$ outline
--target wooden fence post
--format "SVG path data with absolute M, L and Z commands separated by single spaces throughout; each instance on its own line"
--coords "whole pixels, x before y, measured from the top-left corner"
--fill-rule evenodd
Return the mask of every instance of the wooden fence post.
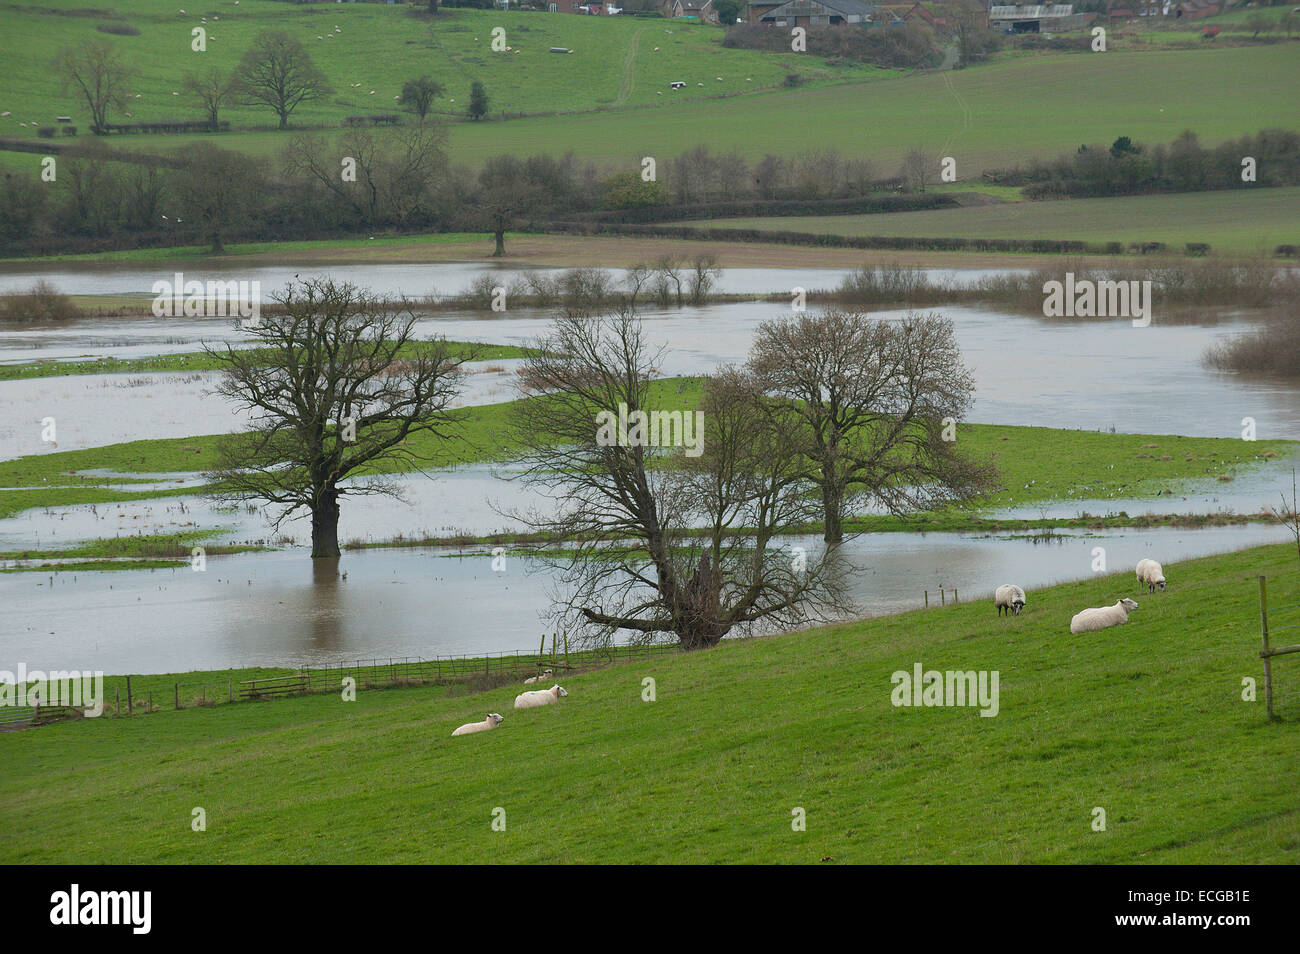
M 120 686 L 115 687 L 115 715 L 120 715 Z
M 959 601 L 957 588 L 954 588 L 954 604 L 957 604 Z
M 128 715 L 133 715 L 133 700 L 131 686 L 130 676 L 126 676 L 126 683 L 128 698 Z
M 941 600 L 941 606 L 946 606 L 946 590 L 942 587 L 940 588 Z
M 174 709 L 178 710 L 181 708 L 179 702 L 179 692 L 178 683 L 174 683 Z
M 928 590 L 924 591 L 925 604 L 925 608 L 928 609 Z
M 1267 613 L 1266 577 L 1260 574 L 1259 582 L 1261 630 L 1263 645 L 1263 650 L 1261 654 L 1264 660 L 1266 689 L 1266 714 L 1269 719 L 1273 719 L 1273 689 Z
M 233 676 L 228 677 L 228 702 L 233 702 Z

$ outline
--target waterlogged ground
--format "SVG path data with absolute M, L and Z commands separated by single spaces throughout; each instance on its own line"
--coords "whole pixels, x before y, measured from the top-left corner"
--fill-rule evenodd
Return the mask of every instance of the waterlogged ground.
M 22 660 L 31 668 L 99 669 L 111 673 L 154 673 L 262 665 L 325 664 L 359 659 L 536 650 L 542 633 L 552 631 L 546 614 L 554 581 L 551 571 L 528 559 L 508 555 L 503 571 L 494 571 L 489 553 L 459 556 L 448 550 L 387 549 L 348 553 L 339 561 L 313 561 L 293 551 L 208 558 L 206 569 L 0 574 L 0 604 L 6 608 L 0 667 Z M 1130 567 L 1146 555 L 1161 558 L 1172 587 L 1178 587 L 1178 560 L 1288 539 L 1281 527 L 1256 525 L 1189 531 L 1167 529 L 1066 536 L 1050 542 L 947 534 L 877 534 L 854 539 L 845 546 L 852 595 L 860 615 L 888 614 L 922 605 L 927 588 L 932 604 L 955 589 L 961 601 L 986 600 L 998 584 L 1015 580 L 1034 600 L 1034 587 L 1090 576 L 1100 546 L 1111 570 Z M 1118 578 L 1114 598 L 1159 599 L 1140 595 L 1127 573 Z M 786 543 L 817 553 L 817 539 L 793 536 Z

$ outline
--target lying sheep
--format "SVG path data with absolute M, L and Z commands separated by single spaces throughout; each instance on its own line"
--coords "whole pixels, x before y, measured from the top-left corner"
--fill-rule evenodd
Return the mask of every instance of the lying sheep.
M 1136 576 L 1141 586 L 1145 586 L 1148 592 L 1154 593 L 1157 588 L 1163 592 L 1166 588 L 1166 581 L 1161 564 L 1151 559 L 1142 559 L 1136 565 Z
M 480 722 L 469 723 L 462 725 L 452 732 L 452 736 L 457 736 L 470 734 L 489 730 L 498 726 L 504 720 L 502 715 L 495 713 L 489 713 L 486 719 Z
M 548 705 L 558 702 L 559 698 L 567 696 L 567 691 L 557 684 L 548 690 L 533 690 L 522 693 L 517 696 L 514 703 L 514 709 L 524 709 Z
M 1005 584 L 998 587 L 995 591 L 995 604 L 999 617 L 1005 609 L 1008 614 L 1019 615 L 1026 603 L 1026 598 L 1023 589 L 1015 585 Z
M 1127 623 L 1129 614 L 1139 606 L 1136 602 L 1127 598 L 1121 598 L 1115 605 L 1098 608 L 1088 608 L 1078 613 L 1071 619 L 1070 632 L 1076 634 L 1099 630 Z
M 551 669 L 547 669 L 540 674 L 525 679 L 523 684 L 533 684 L 544 681 L 552 676 L 553 674 Z

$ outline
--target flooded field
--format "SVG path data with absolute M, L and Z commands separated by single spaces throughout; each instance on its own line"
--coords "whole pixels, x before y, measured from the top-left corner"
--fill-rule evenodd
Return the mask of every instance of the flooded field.
M 307 559 L 309 520 L 304 516 L 275 530 L 260 506 L 223 507 L 203 498 L 159 499 L 126 503 L 32 509 L 0 521 L 0 549 L 57 548 L 94 538 L 219 529 L 218 542 L 281 542 L 284 550 L 211 558 L 205 573 L 174 570 L 0 574 L 0 602 L 5 608 L 0 657 L 42 665 L 140 672 L 523 649 L 535 646 L 552 599 L 553 576 L 537 562 L 511 556 L 506 573 L 492 572 L 489 558 L 422 549 L 349 550 L 338 564 Z M 1259 437 L 1300 439 L 1300 391 L 1287 384 L 1259 382 L 1204 369 L 1200 355 L 1215 341 L 1251 327 L 1247 314 L 1206 312 L 1205 321 L 1134 328 L 1128 321 L 1069 323 L 975 307 L 945 307 L 977 385 L 973 422 L 1236 438 L 1246 417 L 1255 418 Z M 948 534 L 880 534 L 857 538 L 846 546 L 859 613 L 882 614 L 920 606 L 923 589 L 956 588 L 967 598 L 983 597 L 1010 578 L 1029 588 L 1088 575 L 1092 546 L 1105 546 L 1114 568 L 1155 553 L 1165 562 L 1287 539 L 1280 527 L 1253 525 L 1197 530 L 1154 530 L 1066 536 L 1055 542 Z M 69 376 L 0 382 L 0 459 L 144 439 L 225 433 L 245 422 L 236 409 L 212 394 L 212 372 Z M 478 466 L 398 478 L 406 501 L 372 497 L 347 500 L 342 510 L 341 543 L 519 530 L 509 511 L 550 502 L 510 477 L 511 468 Z M 62 327 L 0 332 L 0 362 L 107 356 L 125 358 L 197 350 L 203 341 L 239 340 L 229 320 L 143 319 L 77 321 Z M 786 304 L 753 302 L 648 310 L 643 315 L 647 336 L 665 351 L 658 369 L 663 375 L 701 375 L 745 357 L 760 322 L 790 314 Z M 1233 482 L 1149 500 L 1077 500 L 993 512 L 994 517 L 1073 517 L 1079 514 L 1255 512 L 1278 501 L 1274 481 L 1244 473 Z M 458 292 L 490 265 L 345 266 L 330 273 L 388 295 Z M 524 345 L 546 331 L 549 314 L 534 309 L 503 313 L 437 314 L 420 319 L 420 334 Z M 44 274 L 64 291 L 75 293 L 147 292 L 152 281 L 172 274 L 160 269 L 64 269 Z M 758 293 L 838 284 L 842 270 L 732 270 L 723 274 L 721 290 Z M 458 404 L 473 405 L 511 400 L 517 360 L 475 365 Z M 268 293 L 293 274 L 291 265 L 254 270 Z M 49 415 L 59 420 L 58 448 L 40 441 L 40 421 Z M 201 480 L 199 474 L 155 475 L 158 490 Z M 0 292 L 25 287 L 34 276 L 0 272 Z M 819 547 L 819 540 L 790 538 L 790 545 Z M 872 316 L 885 321 L 902 313 L 877 310 Z
M 340 561 L 311 561 L 301 550 L 210 558 L 204 573 L 189 569 L 0 575 L 0 604 L 7 607 L 2 659 L 25 659 L 30 668 L 96 668 L 112 673 L 152 673 L 260 665 L 320 664 L 375 657 L 423 656 L 536 649 L 547 620 L 553 577 L 549 569 L 525 558 L 508 557 L 503 572 L 494 572 L 490 555 L 456 556 L 453 550 L 387 549 L 346 554 Z M 1089 576 L 1094 547 L 1104 546 L 1110 568 L 1131 566 L 1145 556 L 1159 555 L 1173 588 L 1177 586 L 1177 560 L 1288 539 L 1281 527 L 1259 525 L 1187 531 L 1167 529 L 1064 536 L 1052 542 L 949 534 L 877 534 L 848 540 L 843 551 L 853 567 L 850 590 L 860 615 L 880 615 L 922 607 L 925 589 L 936 603 L 939 589 L 956 590 L 962 602 L 987 599 L 998 584 L 1014 579 L 1027 589 L 1032 613 L 1034 587 Z M 821 542 L 809 537 L 788 537 L 787 544 L 817 550 Z M 1125 575 L 1123 595 L 1143 600 Z

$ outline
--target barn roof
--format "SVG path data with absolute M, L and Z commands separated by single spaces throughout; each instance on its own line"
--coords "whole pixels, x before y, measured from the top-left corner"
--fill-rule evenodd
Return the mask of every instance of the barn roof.
M 1037 20 L 1067 17 L 1073 15 L 1073 4 L 1051 4 L 1049 5 L 999 5 L 991 6 L 989 15 L 991 20 Z
M 785 16 L 791 17 L 836 14 L 847 17 L 852 16 L 867 17 L 877 14 L 877 8 L 860 0 L 791 0 L 764 15 L 768 17 Z

